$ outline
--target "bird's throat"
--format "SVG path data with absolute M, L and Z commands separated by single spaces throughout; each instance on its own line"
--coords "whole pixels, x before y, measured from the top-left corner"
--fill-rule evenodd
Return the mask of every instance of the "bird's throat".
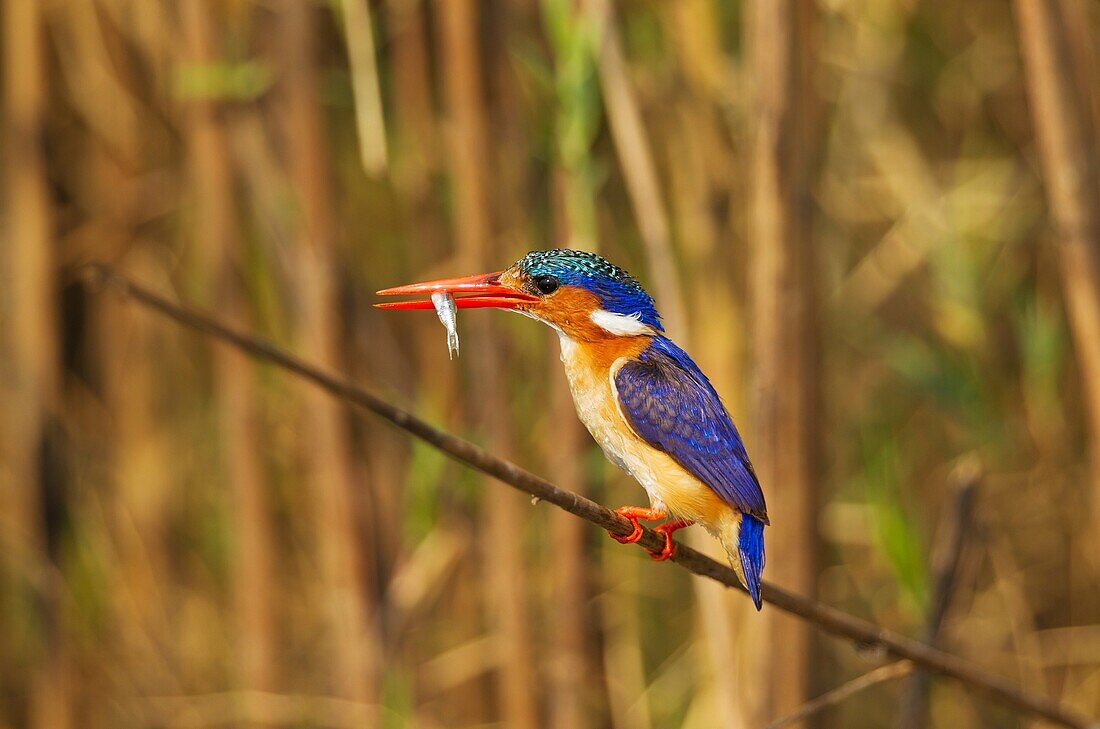
M 558 329 L 562 360 L 568 369 L 576 371 L 584 371 L 599 379 L 607 379 L 615 362 L 622 358 L 634 359 L 650 345 L 652 337 L 643 335 L 630 337 L 618 336 L 606 336 L 585 340 L 578 340 L 571 337 L 565 332 Z

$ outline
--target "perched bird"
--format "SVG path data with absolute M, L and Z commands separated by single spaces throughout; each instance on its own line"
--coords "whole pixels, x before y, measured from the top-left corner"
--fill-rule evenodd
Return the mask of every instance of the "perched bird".
M 633 476 L 648 492 L 650 507 L 624 506 L 614 511 L 634 524 L 634 532 L 626 537 L 610 535 L 622 543 L 636 542 L 643 534 L 639 520 L 669 520 L 654 528 L 666 538 L 664 550 L 650 555 L 657 560 L 668 559 L 674 551 L 673 532 L 698 522 L 722 543 L 732 566 L 759 610 L 761 603 L 760 587 L 765 558 L 763 531 L 769 522 L 763 493 L 738 431 L 713 386 L 688 355 L 665 335 L 654 301 L 634 277 L 598 255 L 573 249 L 532 251 L 504 271 L 383 289 L 378 295 L 422 295 L 443 292 L 452 294 L 459 309 L 490 307 L 514 311 L 547 324 L 559 334 L 562 358 L 578 415 L 609 460 Z M 380 303 L 382 309 L 432 309 L 432 302 L 416 300 Z

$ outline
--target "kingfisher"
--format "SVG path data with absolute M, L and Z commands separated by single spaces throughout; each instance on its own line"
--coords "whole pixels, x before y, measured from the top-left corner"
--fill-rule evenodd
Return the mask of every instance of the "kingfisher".
M 496 308 L 516 312 L 549 325 L 558 334 L 563 362 L 577 414 L 609 460 L 632 476 L 648 493 L 650 506 L 623 506 L 613 511 L 633 524 L 631 535 L 610 535 L 621 543 L 636 543 L 644 533 L 639 520 L 665 521 L 654 529 L 665 538 L 664 549 L 649 555 L 658 561 L 672 557 L 674 532 L 697 523 L 720 541 L 732 567 L 759 611 L 761 607 L 761 577 L 765 562 L 764 527 L 770 523 L 761 486 L 740 435 L 716 390 L 688 354 L 667 337 L 653 299 L 635 277 L 597 254 L 569 249 L 532 251 L 502 271 L 418 283 L 379 290 L 381 296 L 418 296 L 443 293 L 453 296 L 456 308 Z M 430 299 L 377 303 L 381 309 L 434 309 Z

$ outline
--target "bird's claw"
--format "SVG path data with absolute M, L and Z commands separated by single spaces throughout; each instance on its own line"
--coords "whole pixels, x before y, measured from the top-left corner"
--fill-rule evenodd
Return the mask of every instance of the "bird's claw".
M 643 533 L 643 528 L 639 522 L 639 518 L 653 521 L 663 519 L 668 516 L 667 512 L 652 508 L 624 506 L 613 510 L 616 514 L 631 522 L 634 528 L 630 534 L 624 536 L 609 532 L 612 538 L 622 544 L 629 544 L 638 542 Z M 665 539 L 665 546 L 659 551 L 646 550 L 652 559 L 656 561 L 664 561 L 670 558 L 675 552 L 675 544 L 672 540 L 672 533 L 693 523 L 685 520 L 672 520 L 655 527 L 654 531 L 663 535 Z
M 633 526 L 633 531 L 628 535 L 622 536 L 609 531 L 609 535 L 615 540 L 622 544 L 629 544 L 636 543 L 641 537 L 643 533 L 643 528 L 639 522 L 640 517 L 651 520 L 663 518 L 663 515 L 656 515 L 655 510 L 642 507 L 623 506 L 614 510 L 615 513 L 630 522 Z
M 671 557 L 675 550 L 675 543 L 672 541 L 671 534 L 667 532 L 661 532 L 665 540 L 665 546 L 659 551 L 655 551 L 645 550 L 653 561 L 666 561 Z M 659 527 L 655 531 L 661 529 Z
M 609 532 L 610 537 L 621 544 L 629 544 L 636 543 L 641 537 L 643 533 L 643 528 L 640 524 L 637 519 L 629 519 L 634 528 L 630 534 L 624 536 Z
M 665 544 L 662 550 L 658 551 L 645 550 L 654 561 L 665 561 L 672 557 L 675 552 L 676 545 L 672 538 L 672 534 L 680 529 L 690 526 L 695 523 L 687 520 L 672 520 L 655 527 L 654 531 L 664 536 Z

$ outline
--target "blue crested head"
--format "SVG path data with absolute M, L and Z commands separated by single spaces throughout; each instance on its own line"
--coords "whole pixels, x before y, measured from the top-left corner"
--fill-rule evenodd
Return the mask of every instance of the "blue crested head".
M 516 262 L 515 267 L 521 270 L 529 280 L 551 282 L 555 285 L 581 288 L 595 295 L 604 309 L 609 312 L 633 318 L 658 331 L 664 331 L 653 300 L 636 278 L 623 269 L 594 253 L 570 249 L 553 249 L 549 250 L 532 251 Z

